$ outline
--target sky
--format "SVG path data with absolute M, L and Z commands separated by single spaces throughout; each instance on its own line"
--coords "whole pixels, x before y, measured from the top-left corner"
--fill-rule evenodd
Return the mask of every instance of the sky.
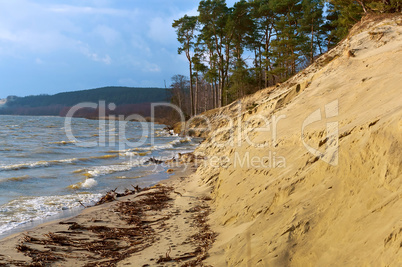
M 108 86 L 159 87 L 169 86 L 173 75 L 177 74 L 188 75 L 188 62 L 184 55 L 177 55 L 178 42 L 175 31 L 171 26 L 173 21 L 185 15 L 197 15 L 198 0 L 60 0 L 56 1 L 44 0 L 0 0 L 0 99 L 12 95 L 23 96 L 41 94 L 54 94 L 59 92 L 80 90 Z M 228 6 L 233 6 L 235 0 L 227 0 Z

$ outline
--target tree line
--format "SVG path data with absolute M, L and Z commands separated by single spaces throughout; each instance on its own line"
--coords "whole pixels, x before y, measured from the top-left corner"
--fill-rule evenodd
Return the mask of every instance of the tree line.
M 108 86 L 110 87 L 105 87 L 78 91 L 64 92 L 53 95 L 48 95 L 44 94 L 21 97 L 13 97 L 11 101 L 7 101 L 7 107 L 44 107 L 54 105 L 72 106 L 82 102 L 93 102 L 97 103 L 101 100 L 118 105 L 129 104 L 135 104 L 151 102 L 163 102 L 168 100 L 169 91 L 162 88 L 142 88 L 128 87 Z
M 223 106 L 243 96 L 284 81 L 309 65 L 320 55 L 334 46 L 347 35 L 349 29 L 366 14 L 375 13 L 392 13 L 401 11 L 402 0 L 241 0 L 235 3 L 233 7 L 229 8 L 224 0 L 201 0 L 198 7 L 198 16 L 190 16 L 186 15 L 174 21 L 172 26 L 176 31 L 179 44 L 178 53 L 186 56 L 189 66 L 189 76 L 178 75 L 172 76 L 172 102 L 177 105 L 190 117 L 206 110 Z
M 116 104 L 113 110 L 106 108 L 105 116 L 114 115 L 120 115 L 129 116 L 133 114 L 138 114 L 144 117 L 151 117 L 151 103 L 164 102 L 169 101 L 170 90 L 162 88 L 145 88 L 123 87 L 111 86 L 93 89 L 60 93 L 53 95 L 40 94 L 23 97 L 9 96 L 7 99 L 6 105 L 0 106 L 0 115 L 24 115 L 41 116 L 45 115 L 58 116 L 66 116 L 71 107 L 80 103 L 89 102 L 98 104 L 101 101 L 105 101 L 107 105 L 111 103 Z M 99 117 L 99 109 L 83 108 L 74 113 L 74 117 L 95 118 Z M 155 115 L 159 121 L 166 116 L 166 110 L 158 107 Z

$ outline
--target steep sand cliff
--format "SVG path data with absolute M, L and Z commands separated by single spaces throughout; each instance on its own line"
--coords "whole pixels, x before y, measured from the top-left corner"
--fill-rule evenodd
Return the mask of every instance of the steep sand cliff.
M 263 90 L 226 107 L 208 112 L 193 120 L 190 125 L 193 132 L 208 137 L 195 152 L 208 158 L 197 171 L 203 183 L 211 185 L 213 198 L 213 212 L 210 218 L 215 230 L 220 234 L 210 253 L 207 263 L 216 266 L 402 266 L 402 256 L 402 15 L 386 19 L 368 20 L 355 26 L 350 35 L 335 48 L 318 59 L 316 63 L 281 85 Z M 205 120 L 210 122 L 208 130 L 199 129 L 206 126 Z

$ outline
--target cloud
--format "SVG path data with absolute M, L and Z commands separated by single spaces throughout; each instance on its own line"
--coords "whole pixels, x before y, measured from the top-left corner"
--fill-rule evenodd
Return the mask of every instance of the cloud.
M 178 43 L 175 31 L 171 26 L 174 20 L 186 15 L 196 15 L 198 1 L 178 0 L 119 1 L 107 0 L 0 0 L 0 69 L 2 73 L 2 83 L 12 90 L 16 90 L 16 94 L 23 95 L 35 93 L 31 88 L 41 88 L 41 93 L 54 93 L 66 88 L 77 89 L 84 87 L 93 87 L 104 84 L 124 83 L 148 86 L 158 81 L 160 87 L 163 80 L 177 73 L 187 74 L 188 61 L 177 54 Z M 84 73 L 97 73 L 97 75 L 81 75 Z M 49 76 L 55 77 L 51 80 L 42 78 Z M 105 65 L 113 65 L 113 68 L 105 68 Z M 133 81 L 121 79 L 127 77 Z
M 177 19 L 184 16 L 184 15 L 193 16 L 198 16 L 198 7 L 199 6 L 195 7 L 192 9 L 185 12 L 182 12 L 178 18 L 175 19 Z
M 103 56 L 99 56 L 98 54 L 93 52 L 89 49 L 88 45 L 84 45 L 80 47 L 80 52 L 90 59 L 96 62 L 100 62 L 108 65 L 111 64 L 112 60 L 110 56 L 107 54 Z
M 0 41 L 8 41 L 12 42 L 17 40 L 17 36 L 13 33 L 6 29 L 2 28 L 0 28 Z
M 144 53 L 147 55 L 151 55 L 151 50 L 147 43 L 142 38 L 138 37 L 133 37 L 132 41 L 131 42 L 132 47 L 133 47 L 135 52 L 138 53 Z
M 124 16 L 126 16 L 133 15 L 133 11 L 127 10 L 108 8 L 103 8 L 87 6 L 82 6 L 62 5 L 58 5 L 47 8 L 47 10 L 52 12 L 65 14 L 72 15 L 80 15 L 82 14 L 87 15 L 91 15 L 95 14 L 100 15 Z
M 110 46 L 116 44 L 121 38 L 120 33 L 114 29 L 108 26 L 104 25 L 99 25 L 94 29 L 94 33 L 102 38 L 106 44 Z
M 41 58 L 36 58 L 35 61 L 36 64 L 40 65 L 44 64 L 43 60 L 39 59 Z
M 164 18 L 160 17 L 156 17 L 151 19 L 149 26 L 148 36 L 153 40 L 163 44 L 170 43 L 174 43 L 176 34 L 174 29 L 172 28 L 173 18 L 173 17 Z
M 147 62 L 144 62 L 145 71 L 154 72 L 159 72 L 161 71 L 160 67 L 156 64 Z
M 128 64 L 132 67 L 134 67 L 135 71 L 150 72 L 154 73 L 162 71 L 159 65 L 147 59 L 142 58 L 139 56 L 128 56 L 126 59 Z
M 179 19 L 185 15 L 194 16 L 198 15 L 197 6 L 185 11 L 179 11 L 176 9 L 171 9 L 168 15 L 160 16 L 152 18 L 150 22 L 149 21 L 149 26 L 148 37 L 157 42 L 165 44 L 176 44 L 176 34 L 175 29 L 172 27 L 173 21 Z
M 6 47 L 9 54 L 13 55 L 18 54 L 23 54 L 27 52 L 48 52 L 55 49 L 64 48 L 73 44 L 72 39 L 65 34 L 71 34 L 81 29 L 72 22 L 62 17 L 51 14 L 45 10 L 44 6 L 26 1 L 22 0 L 0 2 L 0 47 Z

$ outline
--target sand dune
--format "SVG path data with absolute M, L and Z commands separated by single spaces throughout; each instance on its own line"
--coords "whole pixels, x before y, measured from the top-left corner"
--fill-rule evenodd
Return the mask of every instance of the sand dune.
M 402 81 L 402 16 L 395 17 L 379 20 L 366 20 L 353 28 L 349 37 L 332 50 L 318 59 L 315 63 L 286 82 L 275 87 L 266 89 L 223 108 L 207 112 L 190 123 L 191 132 L 207 138 L 195 152 L 208 158 L 202 167 L 198 168 L 197 175 L 203 177 L 203 183 L 213 187 L 213 212 L 210 217 L 213 227 L 220 235 L 210 252 L 211 256 L 206 263 L 216 266 L 400 266 L 402 259 Z M 205 120 L 210 122 L 207 130 Z
M 258 92 L 226 107 L 209 111 L 193 119 L 189 124 L 192 133 L 206 138 L 193 155 L 183 155 L 182 162 L 196 161 L 197 171 L 192 174 L 193 166 L 184 173 L 177 171 L 175 176 L 163 184 L 134 195 L 122 197 L 116 201 L 87 209 L 79 216 L 37 227 L 27 232 L 8 237 L 0 242 L 0 264 L 18 265 L 37 264 L 69 265 L 152 266 L 176 266 L 182 264 L 189 266 L 200 266 L 202 259 L 206 265 L 219 266 L 401 266 L 402 259 L 402 52 L 402 15 L 386 19 L 366 20 L 353 28 L 349 37 L 306 69 L 282 84 Z M 216 233 L 220 234 L 208 252 Z

